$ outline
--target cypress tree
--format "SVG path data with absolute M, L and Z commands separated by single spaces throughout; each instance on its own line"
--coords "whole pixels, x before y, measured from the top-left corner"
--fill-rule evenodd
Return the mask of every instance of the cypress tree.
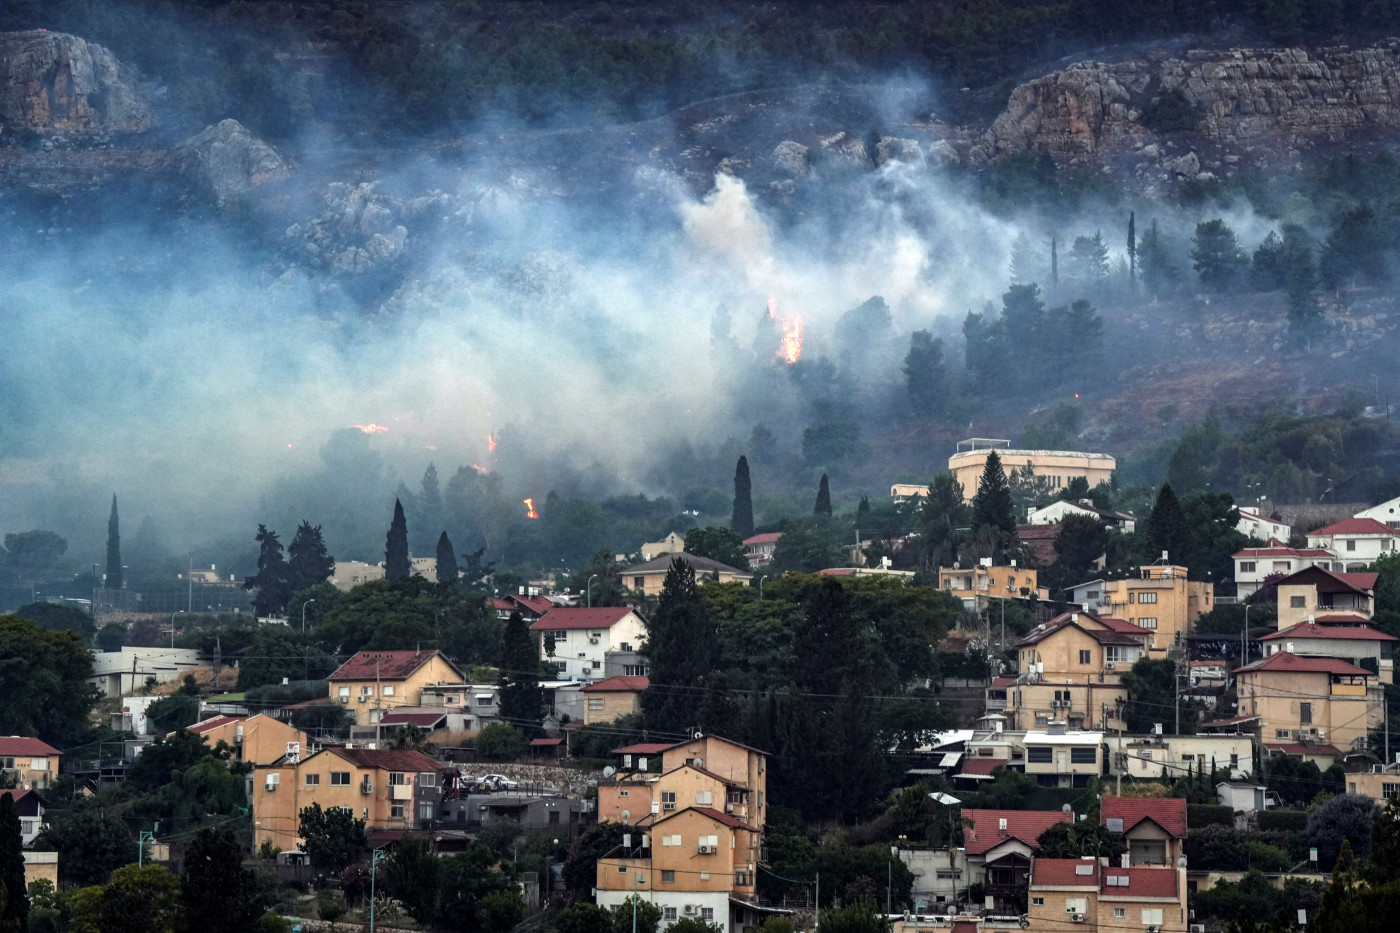
M 824 472 L 820 479 L 819 487 L 814 506 L 814 517 L 830 517 L 833 513 L 830 495 L 828 476 Z
M 1131 211 L 1128 224 L 1127 243 L 1127 253 L 1129 262 L 1130 284 L 1130 293 L 1135 293 L 1136 271 L 1136 255 L 1137 247 L 1135 235 L 1135 213 Z
M 437 544 L 436 555 L 437 580 L 441 583 L 455 586 L 458 582 L 459 570 L 454 550 L 446 531 L 442 531 Z
M 0 798 L 0 884 L 4 890 L 4 904 L 0 911 L 0 929 L 23 931 L 27 929 L 29 909 L 22 847 L 21 826 L 13 795 L 5 792 Z
M 734 479 L 734 495 L 731 527 L 743 540 L 754 535 L 754 525 L 749 466 L 746 456 L 742 455 L 738 458 Z
M 537 731 L 542 720 L 543 700 L 539 685 L 539 666 L 538 649 L 521 614 L 517 611 L 510 614 L 502 634 L 500 685 L 500 715 L 502 720 L 520 729 L 528 735 Z
M 406 577 L 411 573 L 406 521 L 403 507 L 400 500 L 396 498 L 392 522 L 386 537 L 386 578 L 391 581 Z
M 856 513 L 857 523 L 869 517 L 871 510 L 870 504 L 867 496 L 863 495 L 860 500 Z
M 1051 282 L 1052 286 L 1058 286 L 1058 263 L 1057 242 L 1056 237 L 1052 235 L 1051 240 Z
M 284 611 L 292 594 L 290 583 L 289 569 L 277 533 L 259 524 L 256 539 L 259 544 L 258 573 L 244 582 L 244 589 L 257 589 L 253 602 L 254 612 L 259 616 L 276 616 Z
M 1147 538 L 1153 553 L 1145 556 L 1149 562 L 1158 559 L 1163 551 L 1167 552 L 1169 559 L 1183 560 L 1183 551 L 1186 539 L 1186 520 L 1178 498 L 1169 482 L 1164 484 L 1159 492 L 1147 522 Z
M 993 449 L 988 454 L 973 503 L 973 529 L 983 526 L 995 527 L 1007 534 L 1015 534 L 1016 525 L 1012 494 L 999 456 Z
M 120 537 L 117 498 L 114 493 L 112 500 L 112 506 L 109 520 L 106 559 L 107 564 L 106 587 L 110 589 L 121 589 L 123 585 L 123 577 L 120 550 Z
M 718 640 L 716 628 L 699 593 L 694 569 L 684 557 L 674 557 L 671 562 L 653 618 L 647 622 L 648 637 L 642 650 L 648 659 L 652 686 L 641 695 L 642 708 L 647 728 L 662 732 L 682 732 L 695 725 L 698 706 L 708 677 L 717 667 Z

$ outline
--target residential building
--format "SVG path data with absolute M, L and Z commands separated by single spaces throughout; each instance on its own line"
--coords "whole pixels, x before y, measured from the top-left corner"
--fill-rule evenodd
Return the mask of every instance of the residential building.
M 971 568 L 938 568 L 938 587 L 961 600 L 966 608 L 979 611 L 987 609 L 993 599 L 1013 599 L 1033 596 L 1042 600 L 1049 600 L 1049 590 L 1038 587 L 1038 573 L 1034 568 L 1019 568 L 1014 561 L 1006 566 L 995 566 L 989 559 Z
M 1257 510 L 1242 507 L 1237 510 L 1240 516 L 1235 529 L 1251 539 L 1267 543 L 1273 542 L 1288 543 L 1292 533 L 1292 526 L 1281 519 L 1277 520 Z
M 1041 525 L 1019 524 L 1016 531 L 1017 539 L 1037 566 L 1047 567 L 1054 563 L 1058 556 L 1054 548 L 1054 543 L 1059 531 L 1058 525 Z
M 1128 697 L 1119 682 L 1121 674 L 1149 652 L 1153 633 L 1118 619 L 1101 618 L 1089 613 L 1065 613 L 1035 628 L 1017 643 L 1019 674 L 1011 684 L 989 686 L 989 691 L 1004 692 L 1004 715 L 1011 730 L 1042 728 L 1054 720 L 1065 721 L 1073 730 L 1093 726 L 1122 729 L 1121 707 Z
M 1187 920 L 1185 867 L 1109 867 L 1103 859 L 1087 857 L 1079 859 L 1034 859 L 1031 870 L 1028 913 L 1023 926 L 1034 933 L 1064 933 L 1080 923 L 1089 931 L 1128 931 L 1138 933 L 1187 933 Z
M 446 772 L 456 773 L 417 751 L 332 747 L 303 758 L 256 766 L 252 775 L 253 790 L 254 848 L 266 841 L 286 851 L 300 851 L 299 813 L 314 802 L 324 809 L 343 808 L 365 821 L 367 830 L 405 832 L 423 828 L 437 817 Z
M 1400 797 L 1400 763 L 1392 762 L 1388 764 L 1372 765 L 1369 771 L 1346 774 L 1347 793 L 1369 797 L 1382 805 L 1392 799 Z
M 1008 439 L 970 438 L 958 443 L 956 453 L 948 459 L 948 468 L 963 488 L 965 501 L 971 502 L 976 493 L 988 454 L 994 449 L 1001 460 L 1003 470 L 1008 477 L 1014 472 L 1029 467 L 1034 476 L 1047 480 L 1052 491 L 1057 492 L 1067 487 L 1071 480 L 1082 477 L 1091 488 L 1102 482 L 1110 482 L 1116 466 L 1116 459 L 1108 454 L 1071 451 L 1010 449 Z
M 928 484 L 894 483 L 890 489 L 890 496 L 895 504 L 903 504 L 913 499 L 923 498 L 928 495 Z
M 180 680 L 186 672 L 202 665 L 196 649 L 141 647 L 125 646 L 115 652 L 92 651 L 93 667 L 88 682 L 107 698 L 123 697 L 142 690 L 150 679 L 162 684 Z
M 62 752 L 34 737 L 9 736 L 0 738 L 0 770 L 14 780 L 19 789 L 32 790 L 42 790 L 50 786 L 58 777 Z
M 189 728 L 189 732 L 203 737 L 206 744 L 212 748 L 222 741 L 231 749 L 234 761 L 252 764 L 272 764 L 287 755 L 298 756 L 308 752 L 309 746 L 305 733 L 289 724 L 264 714 L 248 717 L 220 715 L 202 721 Z
M 7 795 L 12 797 L 20 823 L 20 838 L 22 847 L 27 849 L 33 844 L 45 825 L 44 812 L 49 803 L 38 791 L 29 789 L 0 789 L 0 796 Z
M 551 609 L 560 604 L 548 597 L 536 594 L 523 592 L 525 588 L 521 586 L 522 594 L 507 594 L 503 597 L 490 600 L 499 620 L 506 621 L 513 612 L 518 612 L 526 622 L 532 622 L 541 617 Z
M 772 563 L 774 551 L 778 541 L 782 535 L 781 531 L 757 534 L 743 540 L 747 558 L 750 566 L 756 568 L 766 566 Z
M 614 778 L 599 784 L 598 809 L 600 821 L 644 824 L 665 813 L 690 805 L 712 806 L 760 828 L 766 823 L 766 754 L 756 749 L 716 736 L 705 735 L 672 745 L 641 745 L 615 750 L 621 756 L 622 770 Z M 660 772 L 648 771 L 660 757 Z
M 1235 670 L 1239 717 L 1258 717 L 1263 746 L 1272 752 L 1327 762 L 1355 748 L 1364 747 L 1369 729 L 1381 723 L 1381 689 L 1376 674 L 1336 658 L 1306 657 L 1282 650 Z
M 964 845 L 968 874 L 964 889 L 970 884 L 982 884 L 987 895 L 994 898 L 998 907 L 1007 910 L 1027 883 L 1033 851 L 1041 834 L 1054 825 L 1073 822 L 1073 814 L 1062 811 L 1004 810 L 966 808 L 962 810 Z
M 1038 509 L 1033 507 L 1028 510 L 1027 521 L 1029 525 L 1056 525 L 1069 515 L 1078 515 L 1094 518 L 1106 527 L 1116 528 L 1127 534 L 1135 533 L 1136 519 L 1132 514 L 1113 510 L 1101 509 L 1094 505 L 1092 501 L 1086 499 L 1076 501 L 1058 500 Z
M 1400 529 L 1400 496 L 1386 501 L 1372 507 L 1356 512 L 1354 517 L 1362 519 L 1370 519 L 1378 521 L 1393 529 Z
M 1267 578 L 1281 574 L 1287 575 L 1308 567 L 1320 567 L 1326 570 L 1332 570 L 1335 555 L 1323 548 L 1295 548 L 1271 545 L 1263 548 L 1248 548 L 1232 554 L 1237 597 L 1242 599 L 1253 594 L 1261 588 Z
M 335 561 L 329 582 L 339 590 L 347 591 L 361 584 L 386 578 L 386 571 L 384 563 L 373 564 L 361 561 Z M 410 573 L 424 578 L 431 582 L 437 582 L 436 565 L 436 557 L 410 557 Z
M 1151 780 L 1164 775 L 1174 778 L 1200 772 L 1208 777 L 1218 768 L 1228 768 L 1232 778 L 1250 778 L 1253 770 L 1254 737 L 1247 734 L 1222 734 L 1142 735 L 1109 733 L 1104 736 L 1108 759 L 1108 774 L 1134 777 L 1140 780 Z
M 441 822 L 460 825 L 483 826 L 495 823 L 514 824 L 524 831 L 549 830 L 571 834 L 590 819 L 591 802 L 575 798 L 507 793 L 469 794 L 442 802 Z
M 1103 772 L 1102 751 L 1104 732 L 1069 731 L 1061 721 L 1051 721 L 1045 731 L 1027 731 L 1022 741 L 1025 753 L 1025 773 L 1043 786 L 1056 787 L 1084 787 Z
M 634 652 L 640 650 L 646 639 L 646 623 L 634 609 L 625 606 L 593 608 L 558 607 L 551 610 L 531 625 L 531 630 L 539 640 L 540 658 L 555 664 L 560 678 L 582 681 L 597 681 L 605 679 L 605 667 L 608 655 L 615 652 Z
M 25 881 L 28 886 L 39 880 L 48 880 L 57 889 L 59 881 L 58 876 L 58 863 L 59 857 L 57 852 L 43 852 L 31 850 L 25 850 L 23 854 Z
M 1307 621 L 1323 624 L 1366 624 L 1373 614 L 1373 594 L 1377 574 L 1341 572 L 1315 567 L 1306 567 L 1277 581 L 1277 629 L 1282 630 Z
M 1095 580 L 1072 588 L 1073 600 L 1089 608 L 1126 621 L 1155 633 L 1153 647 L 1160 650 L 1169 649 L 1183 639 L 1196 619 L 1213 608 L 1213 589 L 1210 583 L 1188 580 L 1188 568 L 1163 563 L 1143 566 L 1127 578 Z M 1097 598 L 1088 598 L 1090 590 L 1098 593 Z
M 1175 867 L 1183 855 L 1183 848 L 1187 833 L 1187 806 L 1184 798 L 1136 798 L 1105 796 L 1101 800 L 1100 813 L 1101 823 L 1109 833 L 1121 836 L 1126 850 L 1126 867 Z
M 694 572 L 697 582 L 702 585 L 711 582 L 737 582 L 746 583 L 752 580 L 752 574 L 708 558 L 688 553 L 676 553 L 663 555 L 640 564 L 625 568 L 621 572 L 623 584 L 648 596 L 656 596 L 661 593 L 665 578 L 675 560 L 680 560 L 688 564 Z
M 584 720 L 585 726 L 597 723 L 610 723 L 622 716 L 640 712 L 641 694 L 649 687 L 649 677 L 614 676 L 583 687 L 586 706 Z
M 1230 781 L 1216 784 L 1217 796 L 1220 805 L 1229 807 L 1238 812 L 1249 813 L 1266 809 L 1270 804 L 1267 786 L 1247 781 Z M 1355 788 L 1348 791 L 1356 794 Z
M 1400 539 L 1400 533 L 1383 522 L 1370 518 L 1348 518 L 1308 533 L 1307 538 L 1309 547 L 1326 549 L 1337 556 L 1344 566 L 1336 568 L 1348 572 L 1364 572 L 1369 565 L 1379 558 L 1395 553 Z
M 1394 646 L 1400 639 L 1366 625 L 1322 624 L 1315 622 L 1303 622 L 1259 638 L 1265 656 L 1283 651 L 1303 656 L 1340 658 L 1378 673 L 1381 683 L 1394 684 L 1393 660 Z
M 923 902 L 931 914 L 947 914 L 960 897 L 966 895 L 970 881 L 969 864 L 965 848 L 923 847 L 912 848 L 906 843 L 898 848 L 898 855 L 913 877 L 910 894 L 915 902 Z
M 665 536 L 661 541 L 644 543 L 640 546 L 639 551 L 644 562 L 649 561 L 666 554 L 679 554 L 684 552 L 684 535 L 673 531 Z
M 355 725 L 376 725 L 384 714 L 397 708 L 421 706 L 423 688 L 431 684 L 464 682 L 465 678 L 460 669 L 438 650 L 360 651 L 328 677 L 331 699 L 344 705 L 355 715 Z

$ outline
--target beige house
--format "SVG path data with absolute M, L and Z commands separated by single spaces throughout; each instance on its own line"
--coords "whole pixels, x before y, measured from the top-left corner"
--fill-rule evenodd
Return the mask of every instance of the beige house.
M 1199 771 L 1209 777 L 1216 768 L 1229 768 L 1232 779 L 1252 777 L 1254 737 L 1248 734 L 1139 735 L 1107 733 L 1104 740 L 1109 754 L 1109 774 L 1133 777 L 1142 780 L 1157 779 L 1165 772 L 1172 778 Z
M 1376 674 L 1336 658 L 1304 657 L 1283 650 L 1233 671 L 1237 682 L 1239 716 L 1258 716 L 1263 745 L 1271 752 L 1327 762 L 1364 744 L 1369 729 L 1381 723 L 1381 689 Z
M 1336 657 L 1365 667 L 1375 666 L 1382 683 L 1394 684 L 1393 660 L 1394 646 L 1399 639 L 1366 625 L 1320 624 L 1313 622 L 1304 622 L 1259 638 L 1265 655 L 1285 651 L 1304 656 Z
M 385 713 L 399 707 L 420 707 L 423 688 L 427 685 L 441 683 L 461 683 L 467 680 L 460 669 L 436 649 L 419 651 L 360 651 L 328 677 L 331 700 L 346 706 L 355 716 L 355 724 L 361 726 L 377 724 Z
M 739 582 L 746 583 L 752 580 L 752 574 L 708 558 L 686 553 L 670 553 L 621 570 L 623 586 L 642 591 L 645 596 L 656 596 L 660 594 L 667 574 L 674 560 L 682 560 L 693 569 L 697 582 L 702 585 L 711 582 Z
M 582 687 L 585 698 L 584 724 L 610 723 L 622 716 L 639 712 L 641 695 L 649 685 L 649 678 L 644 676 L 625 676 L 619 675 Z
M 995 450 L 1001 461 L 1004 473 L 1008 476 L 1028 466 L 1035 477 L 1046 479 L 1054 492 L 1065 489 L 1074 478 L 1083 478 L 1091 488 L 1102 482 L 1109 482 L 1116 467 L 1116 459 L 1108 454 L 1071 451 L 1011 449 L 1006 439 L 971 438 L 958 443 L 956 453 L 948 459 L 948 468 L 963 488 L 965 501 L 970 502 L 975 496 L 989 453 Z
M 1007 566 L 984 564 L 964 569 L 938 568 L 938 587 L 961 600 L 968 609 L 985 610 L 993 599 L 1013 599 L 1033 596 L 1042 600 L 1049 600 L 1049 590 L 1038 587 L 1038 574 L 1036 569 L 1017 567 L 1014 562 Z
M 20 789 L 31 790 L 42 790 L 50 786 L 58 777 L 61 752 L 36 738 L 16 736 L 0 737 L 0 769 L 13 778 Z
M 778 542 L 782 536 L 782 532 L 768 532 L 754 535 L 743 540 L 746 555 L 751 567 L 759 567 L 766 566 L 772 563 L 773 555 Z
M 1153 929 L 1159 933 L 1187 933 L 1186 883 L 1184 867 L 1110 867 L 1106 860 L 1087 857 L 1080 859 L 1034 859 L 1031 870 L 1028 913 L 1024 927 L 1036 933 L 1065 933 L 1081 927 L 1087 931 L 1138 933 Z
M 1154 633 L 1151 648 L 1160 651 L 1168 650 L 1187 634 L 1196 619 L 1213 608 L 1213 587 L 1210 583 L 1189 581 L 1187 567 L 1165 564 L 1140 566 L 1135 574 L 1123 579 L 1096 580 L 1072 588 L 1073 600 L 1106 615 L 1121 619 Z M 1085 595 L 1089 589 L 1097 595 L 1091 600 Z
M 217 716 L 192 725 L 188 731 L 203 737 L 206 744 L 216 748 L 220 740 L 233 750 L 233 760 L 253 764 L 272 764 L 287 755 L 300 756 L 308 751 L 307 737 L 303 732 L 287 723 L 264 714 L 249 717 Z
M 1056 824 L 1073 822 L 1073 814 L 1061 811 L 1003 810 L 964 808 L 962 812 L 964 844 L 968 875 L 962 886 L 980 883 L 1001 909 L 1006 910 L 1027 881 L 1033 852 L 1037 846 L 1040 835 Z
M 1022 741 L 1025 754 L 1025 773 L 1044 787 L 1086 787 L 1103 771 L 1102 749 L 1104 733 L 1068 731 L 1062 721 L 1052 721 L 1045 731 L 1027 731 Z
M 643 543 L 639 549 L 643 561 L 649 561 L 666 554 L 678 554 L 684 552 L 684 535 L 671 531 L 661 541 Z
M 1100 815 L 1101 823 L 1108 832 L 1122 837 L 1126 850 L 1127 866 L 1140 867 L 1175 867 L 1183 855 L 1183 848 L 1187 833 L 1187 802 L 1181 798 L 1135 798 L 1106 796 L 1101 800 Z
M 383 563 L 373 564 L 361 561 L 336 561 L 329 581 L 338 589 L 347 591 L 361 584 L 386 578 L 386 570 Z M 431 582 L 437 582 L 436 557 L 410 557 L 411 574 L 423 577 Z
M 1321 624 L 1364 624 L 1371 618 L 1374 609 L 1373 598 L 1377 574 L 1369 572 L 1337 572 L 1312 565 L 1277 581 L 1277 628 L 1282 630 L 1304 622 L 1312 621 Z
M 1400 797 L 1400 763 L 1392 763 L 1384 765 L 1373 765 L 1370 771 L 1348 774 L 1346 778 L 1347 786 L 1347 793 L 1369 797 L 1382 805 L 1392 799 Z
M 1017 644 L 1019 674 L 1013 682 L 997 687 L 1005 691 L 1004 712 L 1007 728 L 1014 730 L 1043 728 L 1056 719 L 1067 723 L 1071 729 L 1095 728 L 1122 729 L 1121 708 L 1128 696 L 1119 682 L 1122 674 L 1145 655 L 1153 633 L 1118 619 L 1101 618 L 1089 613 L 1066 613 L 1036 627 Z
M 674 745 L 633 747 L 636 753 L 623 749 L 623 771 L 613 779 L 600 783 L 598 793 L 598 820 L 643 824 L 658 816 L 690 804 L 712 806 L 761 828 L 766 821 L 766 756 L 763 752 L 717 736 L 703 736 Z M 644 762 L 654 761 L 659 755 L 661 762 L 660 774 L 646 771 Z
M 424 827 L 436 818 L 443 788 L 443 767 L 421 752 L 362 748 L 327 748 L 308 757 L 255 767 L 253 775 L 254 848 L 266 841 L 285 851 L 300 851 L 299 813 L 314 802 L 324 809 L 343 808 L 365 821 L 367 830 L 408 831 Z

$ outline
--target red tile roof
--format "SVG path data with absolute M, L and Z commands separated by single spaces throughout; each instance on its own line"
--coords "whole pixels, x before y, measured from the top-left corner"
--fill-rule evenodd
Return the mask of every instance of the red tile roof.
M 1330 525 L 1308 532 L 1308 537 L 1343 535 L 1366 535 L 1383 534 L 1389 536 L 1395 536 L 1397 532 L 1383 523 L 1371 518 L 1357 518 L 1353 517 L 1342 520 Z
M 444 767 L 421 752 L 413 750 L 327 748 L 325 752 L 341 758 L 359 767 L 401 772 L 411 772 L 442 771 Z
M 1035 846 L 1040 835 L 1053 824 L 1072 822 L 1073 816 L 1062 811 L 1033 811 L 991 810 L 964 808 L 962 812 L 963 819 L 972 823 L 964 828 L 965 848 L 968 855 L 984 854 L 992 848 L 1010 839 L 1016 839 L 1031 847 Z M 1006 830 L 999 829 L 1001 820 L 1006 820 Z
M 611 754 L 651 755 L 659 754 L 673 747 L 674 743 L 641 743 L 613 749 Z
M 782 537 L 782 532 L 756 534 L 741 541 L 745 546 L 752 547 L 771 543 L 775 543 Z
M 1365 624 L 1369 622 L 1369 617 L 1361 610 L 1353 610 L 1348 613 L 1334 613 L 1314 615 L 1313 622 L 1320 625 L 1346 625 Z
M 15 756 L 44 757 L 61 755 L 60 751 L 36 738 L 16 736 L 0 737 L 0 756 L 10 757 Z
M 640 692 L 649 688 L 649 677 L 645 676 L 617 675 L 589 685 L 582 688 L 582 692 Z
M 1236 674 L 1258 671 L 1266 671 L 1288 673 L 1321 673 L 1370 677 L 1374 675 L 1362 668 L 1334 658 L 1300 656 L 1289 652 L 1276 652 L 1263 659 L 1232 671 Z
M 1097 887 L 1099 882 L 1099 864 L 1097 859 L 1055 859 L 1037 858 L 1032 861 L 1031 887 Z
M 995 689 L 1004 688 L 1015 684 L 1018 678 L 1014 676 L 996 677 L 990 682 L 990 687 Z
M 756 834 L 759 830 L 743 821 L 721 811 L 707 807 L 694 807 L 688 808 L 732 828 L 742 829 Z
M 1187 829 L 1187 818 L 1186 801 L 1181 798 L 1130 798 L 1106 796 L 1101 801 L 1101 818 L 1105 827 L 1109 818 L 1122 819 L 1123 831 L 1127 832 L 1144 820 L 1151 820 L 1174 837 L 1180 839 L 1185 838 Z
M 1320 625 L 1313 623 L 1303 622 L 1277 632 L 1261 637 L 1260 642 L 1288 638 L 1308 638 L 1371 641 L 1400 641 L 1396 637 L 1364 625 L 1344 625 L 1340 624 Z
M 1263 547 L 1265 548 L 1247 548 L 1233 554 L 1231 558 L 1238 559 L 1275 557 L 1324 558 L 1331 559 L 1335 556 L 1325 549 L 1315 548 Z
M 247 717 L 239 715 L 220 715 L 204 720 L 189 727 L 187 731 L 194 734 L 204 734 L 231 723 L 243 722 Z
M 634 610 L 629 607 L 615 607 L 584 608 L 572 607 L 555 607 L 531 625 L 531 631 L 556 630 L 599 629 L 610 628 Z
M 410 725 L 422 728 L 432 728 L 437 726 L 447 717 L 445 712 L 436 713 L 412 712 L 390 712 L 384 714 L 380 721 L 382 725 Z
M 1010 763 L 1006 759 L 994 758 L 984 758 L 965 756 L 960 770 L 960 774 L 977 775 L 989 775 L 997 768 L 1006 766 Z
M 1295 743 L 1264 743 L 1264 747 L 1271 752 L 1275 752 L 1293 755 L 1303 755 L 1340 756 L 1343 752 L 1332 744 L 1307 745 Z
M 1177 898 L 1177 870 L 1169 867 L 1139 867 L 1137 868 L 1107 868 L 1103 870 L 1103 878 L 1101 884 L 1101 895 L 1105 897 L 1158 898 Z M 1127 878 L 1127 884 L 1110 884 L 1109 878 Z
M 1364 572 L 1334 572 L 1334 576 L 1356 588 L 1365 591 L 1373 591 L 1378 577 L 1378 573 Z
M 441 653 L 435 650 L 424 650 L 416 651 L 401 650 L 397 651 L 359 651 L 331 675 L 327 680 L 336 681 L 404 680 Z M 460 676 L 466 679 L 455 666 L 442 655 L 444 661 Z
M 1126 620 L 1107 617 L 1099 617 L 1098 621 L 1112 631 L 1128 634 L 1150 636 L 1152 632 Z
M 818 571 L 818 575 L 839 576 L 844 576 L 853 575 L 857 572 L 855 568 L 827 568 Z
M 554 738 L 538 738 L 534 739 L 529 743 L 533 747 L 549 747 L 558 746 L 564 743 L 564 739 L 559 736 Z

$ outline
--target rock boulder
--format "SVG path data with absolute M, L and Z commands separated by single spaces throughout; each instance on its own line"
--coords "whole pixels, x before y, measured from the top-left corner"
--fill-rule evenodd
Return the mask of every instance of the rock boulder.
M 122 64 L 108 49 L 75 36 L 43 30 L 0 33 L 0 120 L 7 130 L 25 129 L 44 134 L 100 134 L 145 131 L 158 123 L 147 82 L 130 66 Z

